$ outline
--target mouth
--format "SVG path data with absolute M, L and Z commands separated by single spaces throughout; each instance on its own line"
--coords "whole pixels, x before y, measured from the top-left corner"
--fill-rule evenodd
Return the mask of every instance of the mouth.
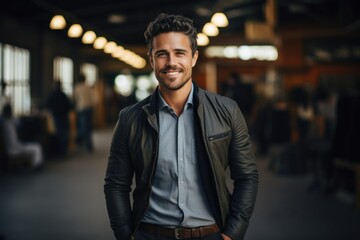
M 167 75 L 168 76 L 175 76 L 179 74 L 180 74 L 181 71 L 164 71 L 163 73 Z
M 161 72 L 164 74 L 168 76 L 175 76 L 181 73 L 183 71 L 180 69 L 165 69 Z

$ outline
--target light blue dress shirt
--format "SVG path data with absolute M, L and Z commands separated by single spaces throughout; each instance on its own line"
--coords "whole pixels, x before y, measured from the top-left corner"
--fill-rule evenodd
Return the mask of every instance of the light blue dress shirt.
M 187 227 L 195 227 L 208 225 L 216 223 L 211 213 L 202 184 L 198 167 L 195 140 L 193 98 L 193 86 L 185 106 L 184 110 L 180 116 L 176 116 L 175 112 L 165 101 L 159 93 L 159 151 L 155 175 L 148 209 L 145 214 L 143 221 L 144 222 L 171 227 L 176 227 L 180 226 Z

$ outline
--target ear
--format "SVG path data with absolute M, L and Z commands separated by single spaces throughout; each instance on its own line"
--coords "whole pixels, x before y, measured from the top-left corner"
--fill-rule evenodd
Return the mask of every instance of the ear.
M 199 55 L 198 51 L 196 51 L 193 56 L 192 59 L 192 66 L 193 68 L 196 64 L 198 57 L 198 53 Z

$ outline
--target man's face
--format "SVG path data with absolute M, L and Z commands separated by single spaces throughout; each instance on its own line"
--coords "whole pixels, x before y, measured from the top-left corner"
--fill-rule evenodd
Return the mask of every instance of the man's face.
M 192 79 L 192 67 L 195 66 L 198 56 L 197 50 L 193 56 L 192 53 L 189 38 L 185 34 L 177 32 L 161 33 L 153 39 L 153 49 L 151 53 L 149 53 L 150 62 L 155 72 L 156 78 L 159 80 L 160 90 L 178 90 Z

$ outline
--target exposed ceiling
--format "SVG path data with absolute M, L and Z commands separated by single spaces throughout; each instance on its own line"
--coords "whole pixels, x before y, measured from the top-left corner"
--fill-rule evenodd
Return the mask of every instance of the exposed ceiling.
M 85 29 L 92 29 L 99 35 L 103 35 L 109 39 L 128 46 L 145 46 L 145 41 L 143 35 L 148 23 L 158 14 L 163 12 L 181 14 L 193 19 L 195 25 L 200 33 L 204 24 L 209 21 L 213 13 L 217 11 L 223 11 L 229 19 L 229 26 L 220 30 L 220 36 L 244 36 L 244 27 L 246 22 L 250 20 L 265 21 L 265 8 L 266 0 L 125 0 L 18 0 L 11 0 L 1 6 L 0 13 L 28 22 L 33 23 L 40 28 L 48 28 L 50 20 L 54 14 L 63 14 L 69 23 L 81 23 Z M 291 29 L 297 27 L 304 29 L 316 27 L 344 29 L 358 34 L 360 25 L 359 0 L 275 0 L 276 8 L 277 29 Z

